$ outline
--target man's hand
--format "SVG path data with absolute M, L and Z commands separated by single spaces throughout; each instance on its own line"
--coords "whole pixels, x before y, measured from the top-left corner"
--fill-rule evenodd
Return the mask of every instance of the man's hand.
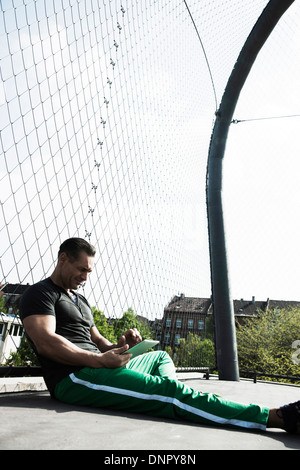
M 139 332 L 136 328 L 134 328 L 126 331 L 120 338 L 117 344 L 117 348 L 119 348 L 127 344 L 128 344 L 129 348 L 130 348 L 139 343 L 143 340 Z
M 128 349 L 128 345 L 126 344 L 123 346 L 118 348 L 114 348 L 107 351 L 101 354 L 94 358 L 96 362 L 93 368 L 107 368 L 112 369 L 121 367 L 125 367 L 129 361 L 132 355 L 131 353 L 126 354 L 122 354 Z

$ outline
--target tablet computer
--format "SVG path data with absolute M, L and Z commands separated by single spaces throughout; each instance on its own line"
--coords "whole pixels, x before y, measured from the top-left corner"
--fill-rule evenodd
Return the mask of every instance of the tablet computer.
M 124 354 L 131 353 L 132 355 L 131 359 L 141 354 L 142 354 L 155 346 L 159 343 L 159 341 L 153 340 L 143 340 L 143 341 L 137 344 L 123 353 L 121 354 Z

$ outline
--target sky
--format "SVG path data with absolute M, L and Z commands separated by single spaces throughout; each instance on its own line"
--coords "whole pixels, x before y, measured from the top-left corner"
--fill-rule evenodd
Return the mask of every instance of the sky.
M 50 273 L 55 263 L 59 243 L 69 236 L 77 235 L 85 237 L 95 244 L 98 252 L 95 271 L 85 288 L 95 304 L 106 313 L 118 315 L 129 306 L 150 317 L 160 316 L 171 297 L 182 292 L 189 296 L 207 297 L 211 295 L 205 198 L 206 165 L 215 112 L 238 54 L 258 15 L 267 2 L 263 0 L 191 1 L 187 2 L 201 38 L 200 42 L 184 2 L 128 2 L 113 0 L 104 2 L 69 2 L 17 1 L 5 0 L 1 2 L 0 29 L 1 77 L 0 96 L 0 113 L 1 255 L 0 262 L 2 282 L 35 282 Z M 223 165 L 223 198 L 232 298 L 300 300 L 298 284 L 300 254 L 298 209 L 300 200 L 299 143 L 298 137 L 300 106 L 300 11 L 296 1 L 273 33 L 258 58 L 242 91 L 234 116 L 239 123 L 231 125 Z
M 292 300 L 300 300 L 299 283 L 300 250 L 299 245 L 300 223 L 298 215 L 300 199 L 300 144 L 297 138 L 300 124 L 300 91 L 298 85 L 300 74 L 300 33 L 296 25 L 299 20 L 299 10 L 297 5 L 293 5 L 280 22 L 261 51 L 242 91 L 233 119 L 246 121 L 231 125 L 224 162 L 224 202 L 226 206 L 227 231 L 233 295 L 248 298 L 252 295 L 261 300 L 266 298 Z

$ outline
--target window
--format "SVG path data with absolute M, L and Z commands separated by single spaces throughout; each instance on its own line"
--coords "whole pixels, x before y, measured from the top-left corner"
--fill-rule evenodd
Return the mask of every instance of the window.
M 164 342 L 165 344 L 169 344 L 170 342 L 170 333 L 166 333 L 164 338 Z
M 3 338 L 6 330 L 6 324 L 1 323 L 0 326 L 0 339 L 2 336 Z
M 166 321 L 166 326 L 167 328 L 171 327 L 171 318 L 167 318 Z
M 182 324 L 182 319 L 181 318 L 177 318 L 176 321 L 176 328 L 181 328 Z
M 14 336 L 18 336 L 19 326 L 20 325 L 14 325 L 12 335 Z
M 176 334 L 175 337 L 175 345 L 179 345 L 180 341 L 180 336 L 181 338 L 180 334 Z
M 16 325 L 15 324 L 14 329 L 13 335 L 16 336 L 22 336 L 23 334 L 23 327 L 20 325 Z
M 193 329 L 193 319 L 188 319 L 187 325 L 188 329 Z
M 203 330 L 204 328 L 204 320 L 198 320 L 198 328 L 199 330 Z

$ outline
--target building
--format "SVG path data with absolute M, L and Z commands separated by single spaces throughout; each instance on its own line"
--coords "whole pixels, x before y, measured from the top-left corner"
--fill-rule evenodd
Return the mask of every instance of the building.
M 18 350 L 21 343 L 21 340 L 24 334 L 24 329 L 21 321 L 18 315 L 18 305 L 20 297 L 28 287 L 28 285 L 14 284 L 4 283 L 6 284 L 0 284 L 0 299 L 1 303 L 0 314 L 0 364 L 5 364 L 10 355 Z M 6 313 L 1 312 L 1 309 L 5 310 Z
M 179 342 L 181 338 L 187 338 L 189 333 L 195 334 L 204 338 L 207 331 L 207 320 L 213 315 L 213 306 L 211 298 L 202 298 L 186 297 L 183 293 L 179 296 L 174 296 L 169 304 L 165 307 L 163 318 L 161 324 L 161 333 L 160 337 L 161 345 L 161 349 L 165 349 L 166 346 L 170 346 L 173 351 L 176 346 L 179 346 Z M 241 299 L 233 301 L 234 314 L 236 323 L 241 324 L 248 318 L 252 318 L 258 315 L 259 311 L 265 311 L 268 309 L 279 309 L 291 307 L 300 307 L 300 301 L 280 301 L 267 299 L 263 301 L 257 301 L 253 295 L 252 300 L 247 300 Z
M 212 301 L 208 298 L 200 298 L 186 297 L 183 293 L 179 296 L 175 296 L 164 310 L 161 328 L 161 348 L 165 350 L 165 346 L 169 346 L 173 349 L 174 347 L 179 345 L 179 340 L 182 338 L 187 338 L 189 333 L 195 334 L 201 336 L 205 336 L 207 316 L 212 313 Z
M 24 334 L 24 329 L 22 323 L 20 319 L 17 315 L 11 314 L 5 314 L 0 311 L 0 364 L 5 364 L 11 354 L 17 351 L 21 343 L 21 340 Z
M 12 284 L 7 283 L 3 284 L 0 284 L 0 300 L 3 298 L 4 302 L 1 309 L 5 308 L 5 311 L 10 314 L 18 314 L 18 304 L 20 297 L 25 291 L 28 288 L 29 284 L 25 285 L 19 284 Z
M 247 300 L 241 299 L 237 300 L 233 300 L 233 304 L 235 320 L 236 323 L 243 324 L 246 319 L 255 317 L 260 311 L 265 311 L 268 307 L 268 300 L 264 301 L 256 301 L 254 295 L 251 300 Z
M 267 311 L 269 309 L 277 309 L 278 311 L 281 309 L 291 307 L 300 307 L 300 301 L 290 301 L 274 300 L 268 299 L 264 301 L 256 301 L 254 296 L 250 301 L 242 299 L 238 300 L 233 300 L 234 313 L 236 322 L 243 324 L 244 320 L 248 318 L 252 318 L 256 316 L 259 312 L 263 311 Z

